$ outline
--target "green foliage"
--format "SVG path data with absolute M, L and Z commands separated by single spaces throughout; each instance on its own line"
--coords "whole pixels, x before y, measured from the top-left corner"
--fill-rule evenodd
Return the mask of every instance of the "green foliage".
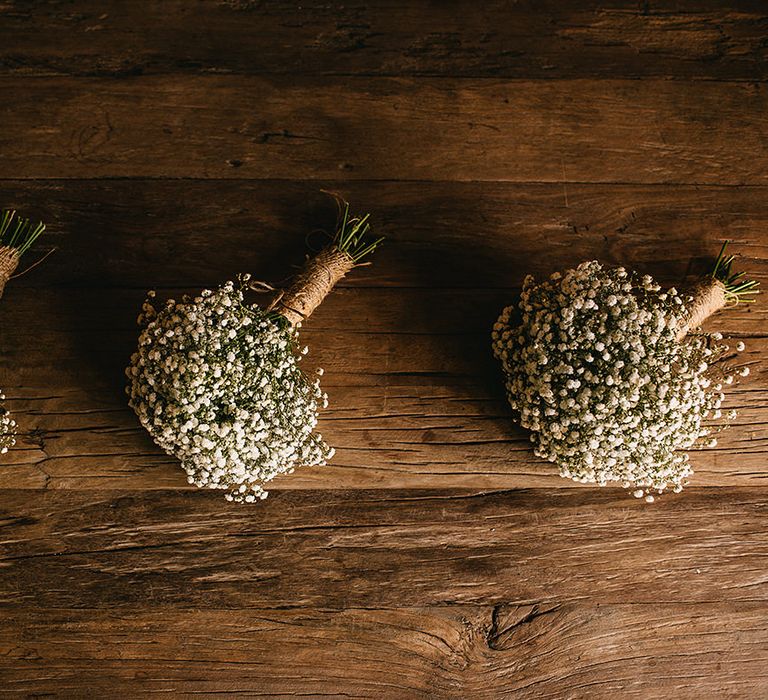
M 45 230 L 45 225 L 41 222 L 34 226 L 31 220 L 22 218 L 17 216 L 15 211 L 5 210 L 0 217 L 0 247 L 6 247 L 15 249 L 19 257 L 23 256 Z

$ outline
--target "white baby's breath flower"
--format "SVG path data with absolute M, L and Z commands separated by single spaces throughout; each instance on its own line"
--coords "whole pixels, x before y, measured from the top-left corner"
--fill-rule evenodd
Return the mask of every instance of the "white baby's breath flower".
M 5 454 L 15 445 L 16 423 L 11 416 L 3 404 L 6 398 L 4 394 L 0 392 L 0 454 Z
M 324 465 L 333 452 L 315 431 L 319 405 L 327 406 L 327 398 L 320 388 L 319 380 L 309 381 L 297 364 L 302 350 L 296 348 L 296 334 L 283 317 L 244 302 L 245 277 L 238 286 L 229 281 L 216 290 L 206 290 L 193 299 L 170 300 L 156 311 L 150 293 L 143 309 L 138 347 L 127 370 L 129 403 L 159 446 L 180 460 L 190 483 L 202 487 L 227 490 L 226 500 L 251 503 L 268 495 L 263 486 L 277 475 L 291 472 L 299 465 Z
M 722 385 L 733 381 L 717 365 L 727 347 L 717 343 L 723 336 L 701 334 L 680 342 L 677 329 L 685 323 L 691 298 L 682 298 L 674 288 L 662 293 L 650 276 L 640 277 L 622 270 L 607 269 L 593 260 L 538 284 L 530 276 L 525 279 L 517 317 L 513 307 L 505 308 L 492 330 L 493 352 L 503 365 L 509 402 L 530 434 L 536 454 L 559 465 L 561 475 L 583 483 L 605 484 L 616 481 L 651 503 L 649 491 L 680 490 L 692 472 L 686 450 L 703 444 L 710 431 L 706 420 L 721 417 Z M 541 357 L 546 357 L 549 370 L 543 371 Z M 744 366 L 738 373 L 745 377 L 750 370 Z M 707 444 L 714 446 L 717 441 L 712 437 Z

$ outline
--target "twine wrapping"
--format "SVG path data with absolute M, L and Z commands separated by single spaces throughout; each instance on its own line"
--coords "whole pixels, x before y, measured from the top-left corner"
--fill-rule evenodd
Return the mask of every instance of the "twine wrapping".
M 270 308 L 284 316 L 292 326 L 296 326 L 310 316 L 334 287 L 356 265 L 347 253 L 332 246 L 322 250 L 318 255 L 308 260 L 302 270 L 294 279 L 289 287 L 271 304 Z
M 7 247 L 0 247 L 0 298 L 2 297 L 5 286 L 13 274 L 17 267 L 19 260 L 19 256 L 15 248 Z
M 726 288 L 720 280 L 707 278 L 698 282 L 690 292 L 693 297 L 686 321 L 678 333 L 678 340 L 682 340 L 688 333 L 702 325 L 707 318 L 726 306 Z

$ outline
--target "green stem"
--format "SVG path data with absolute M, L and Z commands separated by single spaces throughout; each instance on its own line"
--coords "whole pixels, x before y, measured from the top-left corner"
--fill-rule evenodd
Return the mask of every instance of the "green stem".
M 0 247 L 4 247 L 14 249 L 18 257 L 24 255 L 45 230 L 45 225 L 41 222 L 34 226 L 30 220 L 17 216 L 14 210 L 5 210 L 0 217 Z
M 759 282 L 755 280 L 741 280 L 745 272 L 733 273 L 732 268 L 736 255 L 726 255 L 726 249 L 729 242 L 727 239 L 722 246 L 710 275 L 711 278 L 720 281 L 725 289 L 726 301 L 734 304 L 755 302 L 753 296 L 759 293 Z

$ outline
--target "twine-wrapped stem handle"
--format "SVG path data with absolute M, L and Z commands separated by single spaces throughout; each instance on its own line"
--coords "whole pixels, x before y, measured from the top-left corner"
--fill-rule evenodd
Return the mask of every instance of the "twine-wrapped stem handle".
M 269 308 L 285 317 L 293 327 L 307 319 L 335 286 L 356 264 L 349 254 L 332 245 L 320 251 L 316 256 L 309 258 L 302 269 L 287 288 L 273 301 Z
M 685 322 L 678 332 L 678 340 L 682 340 L 689 333 L 700 326 L 712 315 L 726 306 L 727 301 L 725 285 L 720 280 L 711 278 L 703 278 L 690 290 L 693 299 L 690 303 L 687 317 Z
M 0 246 L 0 298 L 2 297 L 5 286 L 17 268 L 19 260 L 18 252 L 16 248 Z

